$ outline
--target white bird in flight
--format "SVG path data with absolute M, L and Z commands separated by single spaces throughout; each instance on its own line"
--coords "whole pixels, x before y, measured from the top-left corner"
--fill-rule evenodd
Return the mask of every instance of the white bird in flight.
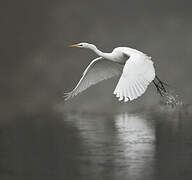
M 80 80 L 74 89 L 70 92 L 65 94 L 65 101 L 75 96 L 79 93 L 85 90 L 92 85 L 96 84 L 106 79 L 108 79 L 118 75 L 121 76 L 113 93 L 114 93 L 119 100 L 120 101 L 124 100 L 124 102 L 131 101 L 143 95 L 147 88 L 152 81 L 156 87 L 161 96 L 163 92 L 166 92 L 164 85 L 165 83 L 163 82 L 156 76 L 153 61 L 151 61 L 151 57 L 148 56 L 142 52 L 132 48 L 126 47 L 118 47 L 114 49 L 111 53 L 105 53 L 99 50 L 95 45 L 87 43 L 77 43 L 68 47 L 73 47 L 86 48 L 91 50 L 96 53 L 99 57 L 93 60 L 92 61 L 85 70 Z

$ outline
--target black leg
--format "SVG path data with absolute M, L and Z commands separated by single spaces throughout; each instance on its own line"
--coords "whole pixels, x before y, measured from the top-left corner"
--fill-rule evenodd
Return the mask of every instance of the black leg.
M 162 96 L 165 94 L 162 94 L 167 92 L 164 85 L 165 85 L 169 86 L 167 84 L 160 80 L 161 79 L 157 76 L 155 76 L 155 80 L 154 78 L 153 82 L 156 88 L 158 93 Z
M 158 93 L 162 96 L 163 96 L 161 90 L 161 89 L 157 83 L 153 80 L 153 82 L 156 88 Z
M 168 85 L 162 81 L 161 81 L 157 75 L 155 77 L 157 79 L 158 82 L 158 84 L 157 84 L 160 89 L 163 90 L 164 92 L 166 92 L 166 90 L 164 85 Z M 159 85 L 160 84 L 160 85 Z

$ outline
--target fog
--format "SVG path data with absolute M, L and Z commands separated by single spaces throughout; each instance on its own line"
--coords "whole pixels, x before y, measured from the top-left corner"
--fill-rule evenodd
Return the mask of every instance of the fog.
M 1 39 L 0 43 L 1 51 L 1 99 L 0 103 L 3 117 L 12 114 L 45 111 L 58 103 L 63 105 L 62 92 L 70 91 L 78 81 L 84 69 L 96 55 L 90 51 L 79 49 L 71 49 L 66 46 L 78 42 L 88 42 L 93 43 L 99 47 L 103 51 L 109 52 L 114 48 L 118 46 L 127 46 L 135 48 L 144 52 L 151 56 L 154 62 L 158 75 L 176 89 L 179 94 L 186 103 L 191 103 L 192 99 L 191 94 L 192 87 L 191 76 L 192 43 L 191 4 L 189 1 L 170 0 L 168 1 L 151 1 L 153 0 L 143 1 L 138 0 L 132 1 L 125 0 L 117 1 L 92 1 L 58 0 L 52 1 L 38 0 L 28 1 L 20 0 L 16 1 L 10 0 L 2 0 L 0 4 L 1 27 L 0 31 Z M 113 90 L 118 80 L 114 79 L 89 89 L 89 90 L 78 97 L 67 103 L 67 106 L 78 108 L 88 107 L 91 109 L 106 107 L 116 107 L 120 105 L 112 95 Z M 152 85 L 143 97 L 133 104 L 135 106 L 152 105 L 159 102 L 159 98 Z
M 171 0 L 167 1 L 157 0 L 138 0 L 94 1 L 56 0 L 52 1 L 42 0 L 0 0 L 0 7 L 0 57 L 0 82 L 1 86 L 0 91 L 0 179 L 12 180 L 33 179 L 37 180 L 52 179 L 101 179 L 160 180 L 179 179 L 190 180 L 192 176 L 192 160 L 191 156 L 192 152 L 192 105 L 192 98 L 191 94 L 192 88 L 191 74 L 192 58 L 192 14 L 190 1 Z M 162 105 L 160 95 L 157 94 L 155 87 L 151 85 L 143 96 L 132 102 L 124 103 L 119 102 L 112 94 L 119 77 L 101 83 L 90 88 L 69 101 L 64 102 L 63 93 L 72 90 L 81 77 L 82 73 L 91 60 L 97 57 L 94 53 L 88 50 L 75 48 L 68 48 L 68 45 L 78 42 L 87 42 L 95 44 L 101 51 L 108 52 L 119 46 L 126 46 L 135 48 L 151 56 L 155 64 L 156 72 L 161 79 L 169 84 L 179 96 L 184 105 L 175 108 Z

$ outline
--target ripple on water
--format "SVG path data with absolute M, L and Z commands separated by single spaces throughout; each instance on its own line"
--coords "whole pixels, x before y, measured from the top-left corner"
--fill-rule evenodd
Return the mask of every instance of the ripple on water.
M 168 89 L 166 92 L 162 91 L 161 90 L 162 98 L 162 99 L 160 103 L 163 105 L 172 106 L 170 107 L 182 106 L 184 103 L 181 99 L 177 93 L 174 89 Z

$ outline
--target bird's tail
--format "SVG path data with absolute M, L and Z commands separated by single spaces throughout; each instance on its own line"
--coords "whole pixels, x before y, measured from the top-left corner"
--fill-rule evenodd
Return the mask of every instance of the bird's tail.
M 154 80 L 153 81 L 154 84 L 156 88 L 158 93 L 162 96 L 164 96 L 165 93 L 167 93 L 167 91 L 165 87 L 166 86 L 168 86 L 168 84 L 160 80 L 158 76 L 156 75 Z

